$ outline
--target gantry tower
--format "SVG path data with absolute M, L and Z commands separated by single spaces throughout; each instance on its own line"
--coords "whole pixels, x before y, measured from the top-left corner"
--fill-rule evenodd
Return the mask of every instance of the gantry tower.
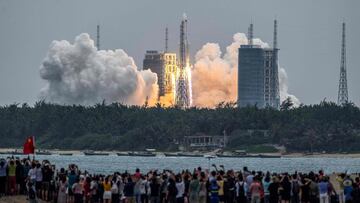
M 338 96 L 338 104 L 340 105 L 348 102 L 348 94 L 347 81 L 346 62 L 346 47 L 345 22 L 343 22 L 342 25 L 342 37 L 341 54 L 340 73 L 339 83 Z

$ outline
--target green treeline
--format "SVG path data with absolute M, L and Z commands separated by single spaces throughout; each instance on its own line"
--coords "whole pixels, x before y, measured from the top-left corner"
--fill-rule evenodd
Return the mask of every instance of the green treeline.
M 228 149 L 237 149 L 246 148 L 250 146 L 266 144 L 275 144 L 284 145 L 288 151 L 306 151 L 349 152 L 360 151 L 360 109 L 351 103 L 340 106 L 330 102 L 322 102 L 316 105 L 303 105 L 297 108 L 291 108 L 291 101 L 287 100 L 282 105 L 280 110 L 270 109 L 260 109 L 255 107 L 237 108 L 232 103 L 220 104 L 214 109 L 198 108 L 192 108 L 184 110 L 179 108 L 163 108 L 159 105 L 155 107 L 139 106 L 127 106 L 116 103 L 108 104 L 103 103 L 92 106 L 81 106 L 77 105 L 69 106 L 37 102 L 32 108 L 26 104 L 20 105 L 15 104 L 0 107 L 0 147 L 14 147 L 21 148 L 26 138 L 31 135 L 36 136 L 37 147 L 56 149 L 131 150 L 143 150 L 147 148 L 155 148 L 159 150 L 177 150 L 179 141 L 185 136 L 198 134 L 215 135 L 223 135 L 224 129 L 230 140 Z M 245 134 L 245 130 L 268 131 L 266 136 L 262 133 Z

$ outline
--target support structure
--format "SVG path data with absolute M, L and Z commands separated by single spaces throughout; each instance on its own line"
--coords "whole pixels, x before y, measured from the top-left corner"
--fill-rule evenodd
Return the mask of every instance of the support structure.
M 180 27 L 180 39 L 179 60 L 179 64 L 177 76 L 176 89 L 176 105 L 182 108 L 187 108 L 191 106 L 191 99 L 192 95 L 191 88 L 191 72 L 190 68 L 189 49 L 187 38 L 187 23 L 188 21 L 186 15 L 184 14 Z
M 97 25 L 97 29 L 96 44 L 97 50 L 100 50 L 100 25 Z
M 270 80 L 272 84 L 272 88 L 270 92 L 270 106 L 274 108 L 279 109 L 280 107 L 280 98 L 279 81 L 279 77 L 278 68 L 279 70 L 278 61 L 278 54 L 279 48 L 278 50 L 277 33 L 277 25 L 278 27 L 277 19 L 275 19 L 274 22 L 273 44 L 273 56 L 272 58 L 273 60 L 271 68 L 272 66 L 272 72 Z
M 164 52 L 167 53 L 168 51 L 168 29 L 166 26 L 165 33 L 165 48 Z
M 252 46 L 253 44 L 253 23 L 251 23 L 248 29 L 248 38 L 249 36 L 248 41 L 248 45 Z
M 342 39 L 341 54 L 340 73 L 339 83 L 338 96 L 338 104 L 340 105 L 348 102 L 348 95 L 347 80 L 346 61 L 346 43 L 345 22 L 343 22 L 342 25 Z

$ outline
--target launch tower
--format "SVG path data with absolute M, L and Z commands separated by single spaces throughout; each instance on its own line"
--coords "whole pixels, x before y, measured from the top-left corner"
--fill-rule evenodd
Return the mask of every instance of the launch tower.
M 345 31 L 345 23 L 342 23 L 342 40 L 341 55 L 340 74 L 339 84 L 338 95 L 338 104 L 340 105 L 348 102 L 348 94 L 347 81 L 346 62 L 346 50 Z
M 185 14 L 184 14 L 180 27 L 180 39 L 179 60 L 176 85 L 176 95 L 175 99 L 176 101 L 176 105 L 182 108 L 187 108 L 191 106 L 192 95 L 191 88 L 191 73 L 190 66 L 189 51 L 189 47 L 187 39 L 187 18 Z

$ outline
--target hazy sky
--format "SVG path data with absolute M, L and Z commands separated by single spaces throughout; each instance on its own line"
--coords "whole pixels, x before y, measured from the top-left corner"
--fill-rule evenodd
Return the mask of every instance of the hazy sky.
M 74 38 L 81 33 L 86 32 L 95 37 L 96 24 L 101 24 L 101 49 L 123 49 L 134 58 L 138 67 L 142 67 L 142 61 L 145 51 L 151 49 L 163 50 L 164 44 L 164 27 L 169 26 L 169 48 L 173 51 L 178 51 L 179 24 L 183 13 L 186 12 L 189 20 L 189 39 L 192 56 L 207 42 L 219 43 L 223 51 L 232 41 L 233 34 L 240 32 L 247 32 L 247 28 L 250 21 L 254 23 L 254 35 L 271 44 L 273 35 L 273 20 L 276 15 L 279 22 L 278 37 L 280 51 L 279 56 L 280 65 L 286 69 L 289 79 L 289 92 L 295 95 L 305 104 L 319 103 L 323 99 L 337 101 L 337 94 L 339 74 L 341 36 L 341 23 L 345 19 L 347 26 L 347 60 L 349 99 L 360 106 L 360 57 L 359 53 L 360 41 L 360 0 L 300 0 L 296 1 L 282 0 L 250 0 L 246 1 L 238 0 L 184 0 L 180 1 L 162 0 L 117 0 L 109 1 L 71 0 L 67 1 L 51 0 L 24 1 L 14 0 L 0 0 L 0 105 L 26 102 L 32 104 L 38 100 L 39 92 L 45 83 L 39 76 L 39 68 L 52 40 L 68 40 L 73 42 Z

